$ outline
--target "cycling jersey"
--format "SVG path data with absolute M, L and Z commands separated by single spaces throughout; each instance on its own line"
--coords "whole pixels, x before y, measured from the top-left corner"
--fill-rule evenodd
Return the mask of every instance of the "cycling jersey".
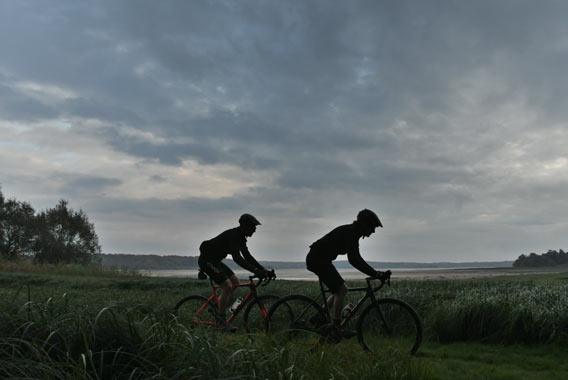
M 377 272 L 370 266 L 366 262 L 361 256 L 359 250 L 359 241 L 361 234 L 356 225 L 354 224 L 343 225 L 336 228 L 315 242 L 310 247 L 310 251 L 306 259 L 307 265 L 309 270 L 325 267 L 340 255 L 347 255 L 349 263 L 362 272 L 370 276 L 375 276 Z
M 230 254 L 235 262 L 240 266 L 252 272 L 256 272 L 263 268 L 251 255 L 246 244 L 247 240 L 241 228 L 237 227 L 225 231 L 212 239 L 204 241 L 200 246 L 200 253 L 199 262 L 200 268 L 205 269 L 207 263 L 211 263 L 215 264 L 220 262 Z

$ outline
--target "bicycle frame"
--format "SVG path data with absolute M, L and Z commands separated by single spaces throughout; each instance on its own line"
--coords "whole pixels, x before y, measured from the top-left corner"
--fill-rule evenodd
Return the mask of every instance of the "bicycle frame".
M 253 298 L 257 298 L 257 288 L 263 280 L 261 278 L 256 284 L 254 280 L 255 276 L 249 276 L 249 282 L 236 284 L 231 285 L 233 289 L 243 287 L 248 287 L 249 291 L 242 302 L 238 306 L 228 317 L 226 322 L 231 323 L 248 302 Z M 210 304 L 214 303 L 218 309 L 220 304 L 218 292 L 221 288 L 221 286 L 216 284 L 209 278 L 212 287 L 213 293 L 199 309 L 195 315 L 201 315 L 202 312 L 206 311 Z M 206 325 L 215 325 L 215 322 L 209 321 L 200 321 L 193 319 L 194 324 L 200 323 Z M 266 307 L 260 311 L 266 319 L 267 313 Z M 264 284 L 267 285 L 268 281 Z
M 422 340 L 422 326 L 419 315 L 410 305 L 399 299 L 388 297 L 381 297 L 376 293 L 386 285 L 390 285 L 391 270 L 383 272 L 379 272 L 377 277 L 369 277 L 365 279 L 367 285 L 350 288 L 348 292 L 363 292 L 349 314 L 341 316 L 342 320 L 338 321 L 339 327 L 332 321 L 332 305 L 327 304 L 327 296 L 333 293 L 320 281 L 320 292 L 313 297 L 302 294 L 293 294 L 280 298 L 269 310 L 268 318 L 265 323 L 267 333 L 274 334 L 275 338 L 286 341 L 295 341 L 296 343 L 310 346 L 323 343 L 337 343 L 342 339 L 347 339 L 356 335 L 363 349 L 378 355 L 382 350 L 383 338 L 387 338 L 388 346 L 396 346 L 395 350 L 407 350 L 411 355 L 416 352 Z M 351 326 L 346 325 L 353 321 L 357 323 Z M 377 279 L 381 283 L 373 283 Z M 324 303 L 322 307 L 320 301 Z
M 349 288 L 347 292 L 357 292 L 364 291 L 364 294 L 359 300 L 352 311 L 347 317 L 342 319 L 340 326 L 342 327 L 348 323 L 362 307 L 366 300 L 370 298 L 373 303 L 377 301 L 376 292 L 380 290 L 385 284 L 385 281 L 381 281 L 381 284 L 375 287 L 374 288 L 371 282 L 376 278 L 368 277 L 365 279 L 368 286 L 353 288 Z M 327 303 L 326 293 L 333 294 L 329 289 L 324 288 L 324 283 L 320 280 L 319 282 L 320 284 L 321 294 L 328 319 L 328 322 L 332 320 L 330 307 Z

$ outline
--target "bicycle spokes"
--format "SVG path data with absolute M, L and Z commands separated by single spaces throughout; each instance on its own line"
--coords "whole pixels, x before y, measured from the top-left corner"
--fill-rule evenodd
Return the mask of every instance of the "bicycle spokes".
M 372 353 L 383 357 L 399 353 L 407 354 L 416 352 L 421 341 L 422 333 L 421 324 L 418 316 L 414 310 L 407 304 L 402 301 L 393 299 L 382 299 L 368 306 L 364 311 L 358 323 L 358 329 L 359 339 L 364 348 Z
M 318 331 L 322 326 L 328 324 L 326 316 L 321 308 L 311 299 L 304 296 L 297 295 L 293 296 L 284 297 L 275 303 L 271 309 L 269 315 L 269 326 L 268 331 L 271 337 L 279 344 L 291 344 L 300 346 L 308 349 L 320 343 L 321 336 Z
M 175 312 L 176 320 L 187 328 L 194 328 L 199 325 L 216 325 L 214 313 L 210 313 L 210 308 L 214 306 L 210 303 L 206 305 L 207 299 L 200 296 L 189 296 L 180 301 L 175 307 Z
M 243 319 L 244 319 L 245 329 L 247 333 L 252 334 L 265 333 L 265 324 L 269 308 L 280 298 L 273 295 L 263 295 L 250 301 L 245 311 Z

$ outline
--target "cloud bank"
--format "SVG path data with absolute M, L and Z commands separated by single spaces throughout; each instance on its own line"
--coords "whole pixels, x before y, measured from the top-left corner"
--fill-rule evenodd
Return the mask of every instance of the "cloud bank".
M 32 1 L 0 1 L 0 184 L 6 196 L 29 201 L 38 209 L 53 206 L 61 197 L 85 211 L 95 224 L 104 252 L 183 254 L 196 256 L 199 243 L 236 224 L 239 214 L 250 211 L 264 223 L 248 243 L 254 255 L 263 260 L 303 260 L 310 244 L 337 225 L 351 222 L 360 208 L 377 210 L 385 228 L 360 244 L 365 259 L 381 261 L 474 261 L 515 259 L 520 254 L 568 247 L 566 228 L 568 171 L 567 78 L 564 72 L 568 59 L 568 4 L 554 1 L 398 2 L 357 1 L 211 2 L 100 1 L 88 4 L 63 0 L 46 5 Z

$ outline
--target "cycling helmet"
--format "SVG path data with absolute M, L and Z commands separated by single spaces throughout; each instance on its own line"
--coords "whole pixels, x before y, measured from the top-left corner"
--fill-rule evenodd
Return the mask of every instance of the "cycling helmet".
M 239 224 L 242 225 L 251 225 L 255 226 L 257 225 L 261 225 L 261 223 L 253 216 L 250 214 L 246 213 L 242 215 L 241 215 L 239 219 Z
M 358 213 L 357 218 L 357 222 L 359 222 L 369 226 L 376 227 L 383 227 L 383 226 L 377 215 L 372 211 L 368 209 L 363 209 Z

